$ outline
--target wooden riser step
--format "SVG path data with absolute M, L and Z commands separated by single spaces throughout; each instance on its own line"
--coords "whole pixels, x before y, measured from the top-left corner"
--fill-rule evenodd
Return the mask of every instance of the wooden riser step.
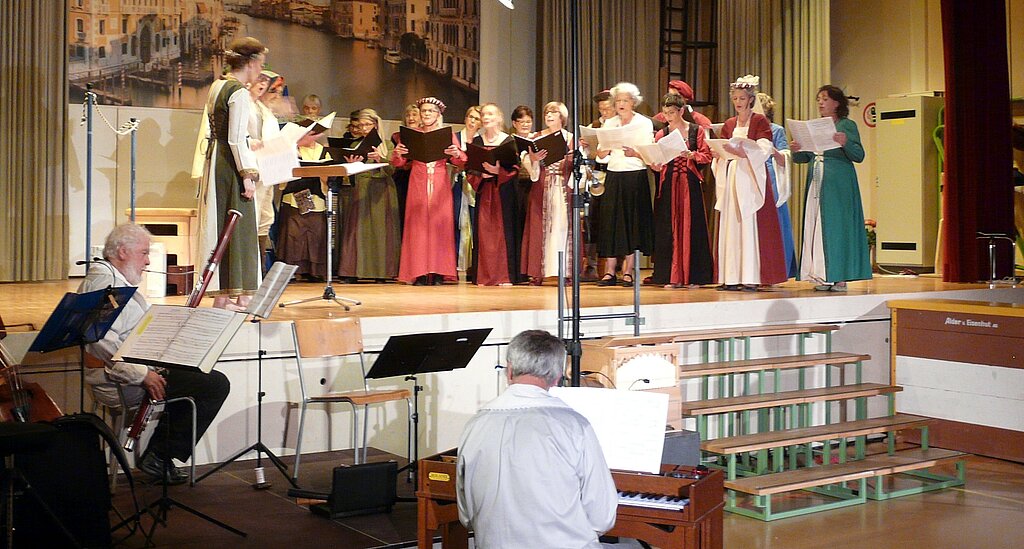
M 683 378 L 698 377 L 708 375 L 717 375 L 756 372 L 779 369 L 791 369 L 824 365 L 832 365 L 849 364 L 870 359 L 870 355 L 840 352 L 826 353 L 753 359 L 698 364 L 680 365 L 678 374 Z
M 901 391 L 903 387 L 876 383 L 857 384 L 752 395 L 695 401 L 682 402 L 680 408 L 683 416 L 693 416 L 759 409 L 808 403 L 841 400 L 895 393 Z
M 933 420 L 929 418 L 908 414 L 897 414 L 890 416 L 843 422 L 825 425 L 720 438 L 706 441 L 701 444 L 702 450 L 716 454 L 725 455 L 830 440 L 876 434 L 905 429 L 924 427 Z
M 881 454 L 869 456 L 865 459 L 836 464 L 808 467 L 792 470 L 725 481 L 725 487 L 740 492 L 760 496 L 764 496 L 883 475 L 887 475 L 928 468 L 943 463 L 959 461 L 969 455 L 962 452 L 933 448 L 926 449 L 919 448 L 899 451 L 894 454 Z
M 621 347 L 641 345 L 650 345 L 666 343 L 680 343 L 719 340 L 746 337 L 760 337 L 828 333 L 839 329 L 839 325 L 823 324 L 788 324 L 782 325 L 735 328 L 720 330 L 695 330 L 649 334 L 638 336 L 610 336 L 597 339 L 584 341 L 583 345 L 597 347 Z

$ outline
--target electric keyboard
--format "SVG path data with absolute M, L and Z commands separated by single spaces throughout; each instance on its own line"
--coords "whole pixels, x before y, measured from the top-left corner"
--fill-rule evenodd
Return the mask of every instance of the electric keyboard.
M 634 492 L 618 491 L 618 504 L 622 505 L 676 511 L 680 511 L 684 509 L 689 502 L 689 498 L 673 497 L 665 495 L 639 492 Z

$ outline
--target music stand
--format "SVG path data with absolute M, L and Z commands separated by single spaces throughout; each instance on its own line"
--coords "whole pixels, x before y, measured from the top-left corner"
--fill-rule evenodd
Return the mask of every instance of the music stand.
M 346 312 L 350 310 L 348 303 L 355 305 L 362 305 L 359 300 L 338 296 L 333 289 L 332 282 L 334 274 L 332 250 L 334 235 L 332 218 L 336 216 L 332 205 L 334 193 L 334 186 L 327 180 L 332 177 L 344 177 L 350 175 L 348 169 L 342 165 L 318 165 L 316 166 L 301 166 L 293 169 L 293 177 L 318 177 L 327 188 L 325 215 L 326 219 L 326 282 L 322 295 L 318 296 L 285 302 L 278 305 L 283 308 L 289 306 L 318 301 L 332 301 L 343 307 Z
M 85 361 L 85 345 L 101 340 L 138 288 L 131 286 L 111 287 L 81 294 L 67 293 L 58 304 L 34 340 L 28 352 L 49 352 L 78 345 L 80 352 L 80 410 L 84 413 Z
M 411 483 L 415 478 L 418 455 L 419 394 L 424 388 L 417 384 L 417 375 L 421 374 L 454 370 L 466 367 L 493 328 L 479 328 L 448 332 L 412 334 L 391 336 L 366 376 L 367 378 L 374 379 L 403 376 L 405 381 L 412 381 L 414 402 L 412 418 L 413 426 L 413 453 L 408 464 L 399 470 L 409 469 L 408 479 Z

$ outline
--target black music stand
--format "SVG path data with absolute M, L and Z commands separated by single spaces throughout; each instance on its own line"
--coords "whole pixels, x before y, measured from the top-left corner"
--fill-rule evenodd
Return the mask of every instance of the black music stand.
M 454 370 L 466 367 L 493 328 L 474 329 L 446 332 L 412 334 L 391 336 L 366 377 L 374 379 L 403 376 L 405 381 L 412 381 L 414 402 L 412 418 L 413 426 L 413 453 L 408 464 L 400 470 L 409 470 L 408 479 L 411 483 L 415 478 L 418 455 L 419 394 L 424 388 L 417 383 L 417 375 L 421 374 Z
M 181 502 L 169 496 L 167 479 L 171 470 L 173 459 L 169 457 L 164 460 L 163 480 L 161 490 L 161 496 L 145 507 L 116 525 L 112 527 L 112 531 L 139 519 L 145 514 L 149 514 L 155 519 L 149 531 L 144 533 L 147 547 L 153 546 L 152 539 L 158 525 L 168 526 L 168 513 L 175 506 L 197 517 L 243 538 L 247 537 L 246 533 Z M 169 441 L 170 429 L 165 427 L 164 432 L 165 441 Z M 169 407 L 165 407 L 163 413 L 168 415 L 172 413 Z
M 80 352 L 80 408 L 84 413 L 85 363 L 85 345 L 101 340 L 138 288 L 131 286 L 111 287 L 82 294 L 66 293 L 49 317 L 30 347 L 29 352 L 49 352 L 78 345 Z
M 265 290 L 269 290 L 264 298 L 264 306 L 248 311 L 254 317 L 249 321 L 257 326 L 258 340 L 257 362 L 258 366 L 256 442 L 240 450 L 230 457 L 196 479 L 196 484 L 249 452 L 256 451 L 257 482 L 252 485 L 256 489 L 265 489 L 272 486 L 263 475 L 262 457 L 264 454 L 294 488 L 299 487 L 287 472 L 287 467 L 279 457 L 262 442 L 262 406 L 265 395 L 262 384 L 263 358 L 268 354 L 262 344 L 262 320 L 267 319 L 297 269 L 296 266 L 276 261 L 265 277 L 260 289 L 254 297 L 254 304 Z

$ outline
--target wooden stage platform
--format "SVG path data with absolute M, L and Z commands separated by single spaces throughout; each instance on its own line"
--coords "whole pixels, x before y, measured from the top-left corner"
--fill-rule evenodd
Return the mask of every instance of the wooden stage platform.
M 380 284 L 334 284 L 335 293 L 361 301 L 362 305 L 353 307 L 351 313 L 363 317 L 382 317 L 557 309 L 557 286 L 551 280 L 543 286 L 483 287 L 461 283 L 429 288 L 396 283 Z M 948 283 L 935 276 L 877 276 L 873 280 L 850 283 L 848 293 L 817 292 L 809 282 L 790 281 L 760 292 L 719 292 L 710 287 L 695 289 L 667 289 L 657 286 L 643 286 L 641 290 L 641 306 L 724 302 L 728 303 L 800 298 L 820 298 L 987 289 L 987 284 Z M 64 293 L 76 291 L 80 278 L 59 281 L 0 284 L 0 313 L 7 324 L 31 323 L 37 327 L 43 323 Z M 631 307 L 633 294 L 632 289 L 620 287 L 603 288 L 590 283 L 581 287 L 581 306 L 585 308 Z M 283 321 L 334 316 L 343 312 L 342 308 L 326 301 L 276 309 L 272 319 Z M 322 295 L 324 284 L 292 283 L 281 301 L 286 301 Z M 173 296 L 164 298 L 150 298 L 150 303 L 185 304 L 186 296 Z
M 485 403 L 499 395 L 504 386 L 500 365 L 509 339 L 523 329 L 544 329 L 557 334 L 557 287 L 549 282 L 546 286 L 480 287 L 464 284 L 424 287 L 395 284 L 335 284 L 336 293 L 363 301 L 348 314 L 335 303 L 323 301 L 275 310 L 269 322 L 243 324 L 216 368 L 228 376 L 233 390 L 196 454 L 198 464 L 220 461 L 256 439 L 256 391 L 266 392 L 263 409 L 264 442 L 281 456 L 294 453 L 300 389 L 293 353 L 294 349 L 289 320 L 349 315 L 361 316 L 364 344 L 370 352 L 381 349 L 391 335 L 491 327 L 491 335 L 466 369 L 419 375 L 421 424 L 418 434 L 421 456 L 455 447 L 466 421 Z M 864 382 L 888 382 L 890 312 L 885 303 L 894 299 L 942 298 L 1024 303 L 1024 288 L 989 288 L 984 284 L 943 283 L 939 277 L 879 276 L 875 280 L 850 283 L 848 292 L 816 292 L 810 283 L 791 281 L 761 292 L 722 292 L 709 288 L 682 291 L 651 286 L 641 287 L 641 333 L 801 323 L 835 323 L 843 326 L 832 339 L 833 350 L 869 354 L 864 370 Z M 64 293 L 76 290 L 78 279 L 52 282 L 0 284 L 0 313 L 7 324 L 32 323 L 38 329 Z M 29 356 L 26 371 L 69 409 L 77 409 L 79 401 L 77 352 Z M 304 450 L 311 452 L 347 448 L 350 434 L 348 408 L 316 409 L 308 415 Z M 371 407 L 370 446 L 405 456 L 405 405 Z M 358 361 L 326 360 L 317 363 L 306 389 L 318 394 L 359 383 Z M 630 312 L 632 308 L 632 288 L 602 288 L 589 283 L 582 288 L 584 315 Z M 586 321 L 581 328 L 585 338 L 632 333 L 633 328 L 620 318 Z M 285 292 L 285 300 L 322 295 L 323 284 L 295 283 Z M 13 331 L 5 342 L 16 352 L 24 353 L 35 335 Z M 768 341 L 752 349 L 753 356 L 777 356 L 785 342 Z M 372 381 L 372 387 L 410 389 L 410 383 L 399 377 Z M 185 296 L 150 300 L 155 303 L 184 304 Z M 690 361 L 695 355 L 694 349 L 683 348 L 679 356 Z M 260 350 L 268 352 L 260 365 L 255 359 Z

